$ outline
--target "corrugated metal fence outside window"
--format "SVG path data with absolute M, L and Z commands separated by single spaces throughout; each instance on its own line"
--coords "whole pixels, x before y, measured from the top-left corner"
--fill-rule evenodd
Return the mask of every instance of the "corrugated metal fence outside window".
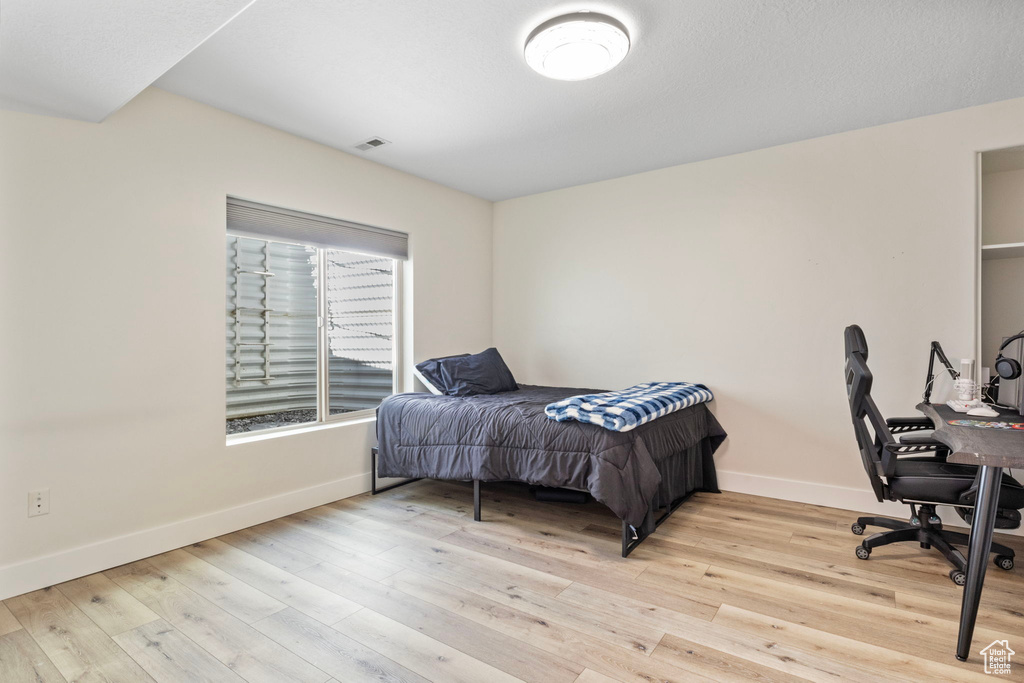
M 232 420 L 297 411 L 302 421 L 316 421 L 318 402 L 318 268 L 326 264 L 326 352 L 329 413 L 334 414 L 371 409 L 393 391 L 394 349 L 395 260 L 387 258 L 228 234 L 227 239 L 226 338 L 226 408 L 229 431 L 248 431 L 251 427 L 232 429 Z
M 326 333 L 329 357 L 329 405 L 331 414 L 374 408 L 393 390 L 395 271 L 395 260 L 328 249 L 324 253 L 326 264 L 326 294 L 327 300 Z

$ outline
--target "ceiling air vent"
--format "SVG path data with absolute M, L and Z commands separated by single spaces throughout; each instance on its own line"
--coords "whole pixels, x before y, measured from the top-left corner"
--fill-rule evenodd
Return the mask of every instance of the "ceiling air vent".
M 380 147 L 391 143 L 383 138 L 375 137 L 367 140 L 359 144 L 355 145 L 355 148 L 361 151 L 365 151 Z

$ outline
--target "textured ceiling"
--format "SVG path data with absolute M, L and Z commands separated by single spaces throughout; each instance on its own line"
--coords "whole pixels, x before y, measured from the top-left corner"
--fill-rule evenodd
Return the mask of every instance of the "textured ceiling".
M 489 199 L 507 198 L 1024 95 L 1024 0 L 600 0 L 568 3 L 557 0 L 260 0 L 216 31 L 249 0 L 3 0 L 0 20 L 0 107 L 100 120 L 196 47 L 156 83 L 162 88 Z M 529 70 L 522 57 L 523 40 L 533 27 L 552 16 L 585 8 L 614 15 L 630 28 L 634 48 L 619 67 L 596 79 L 578 82 L 549 81 Z M 353 145 L 376 135 L 394 144 L 365 152 L 354 151 Z
M 1020 0 L 628 0 L 587 2 L 444 0 L 260 0 L 156 83 L 162 88 L 489 199 L 507 198 L 1024 95 L 1024 3 Z M 595 79 L 578 82 L 549 81 L 528 69 L 521 54 L 524 37 L 541 20 L 583 7 L 617 16 L 630 28 L 634 48 L 619 67 Z M 382 136 L 394 145 L 358 153 L 351 146 L 372 136 Z
M 177 0 L 173 2 L 133 0 L 1 0 L 0 5 L 0 108 L 98 122 L 127 102 L 253 1 L 249 0 Z

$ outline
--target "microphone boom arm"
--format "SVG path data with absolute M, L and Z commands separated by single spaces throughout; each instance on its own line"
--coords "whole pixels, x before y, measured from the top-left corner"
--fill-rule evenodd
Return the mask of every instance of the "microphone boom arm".
M 954 381 L 960 378 L 960 373 L 955 370 L 948 359 L 938 341 L 932 341 L 931 344 L 926 385 L 923 397 L 925 403 L 930 403 L 930 399 L 934 381 L 935 380 L 934 365 L 937 356 Z

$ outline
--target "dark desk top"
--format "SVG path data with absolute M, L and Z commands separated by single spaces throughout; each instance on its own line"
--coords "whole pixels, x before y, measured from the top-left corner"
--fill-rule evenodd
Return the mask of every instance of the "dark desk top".
M 952 452 L 947 462 L 977 465 L 987 465 L 1007 468 L 1024 466 L 1024 418 L 1015 412 L 1000 410 L 1000 417 L 979 417 L 956 412 L 944 404 L 921 404 L 916 407 L 935 423 L 934 438 L 948 445 Z M 1016 429 L 1009 425 L 1020 425 Z M 995 425 L 1008 425 L 1003 427 Z

